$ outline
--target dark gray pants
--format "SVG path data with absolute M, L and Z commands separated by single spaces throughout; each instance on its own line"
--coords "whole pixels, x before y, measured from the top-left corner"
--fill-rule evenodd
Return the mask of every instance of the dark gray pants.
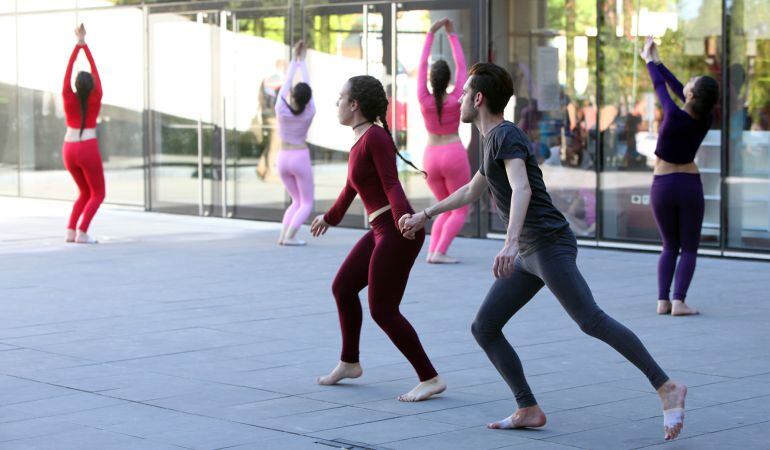
M 496 280 L 482 304 L 472 325 L 472 332 L 477 341 L 511 389 L 520 408 L 532 406 L 537 404 L 525 377 L 521 363 L 516 353 L 502 333 L 502 329 L 515 313 L 525 305 L 544 285 L 548 287 L 571 317 L 585 333 L 606 342 L 642 371 L 656 390 L 668 380 L 668 376 L 657 364 L 634 333 L 604 313 L 597 305 L 587 284 L 576 266 L 577 243 L 573 233 L 567 229 L 555 241 L 542 247 L 526 257 L 517 257 L 515 271 L 511 277 Z

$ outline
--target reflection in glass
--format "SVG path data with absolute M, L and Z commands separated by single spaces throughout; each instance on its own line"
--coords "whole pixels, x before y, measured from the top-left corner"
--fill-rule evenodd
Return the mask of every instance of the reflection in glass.
M 662 61 L 683 82 L 696 75 L 710 75 L 719 80 L 719 69 L 721 25 L 721 7 L 718 1 L 688 1 L 668 2 L 642 1 L 637 12 L 636 3 L 607 0 L 602 2 L 603 20 L 600 32 L 601 45 L 602 103 L 599 113 L 598 130 L 602 144 L 602 225 L 604 238 L 658 242 L 659 235 L 649 204 L 649 191 L 652 179 L 658 128 L 662 115 L 645 65 L 638 54 L 645 37 L 651 35 L 658 39 Z M 721 118 L 717 108 L 712 126 L 696 156 L 704 188 L 706 209 L 702 232 L 702 243 L 714 245 L 718 243 L 720 228 L 720 210 Z
M 596 83 L 594 79 L 596 25 L 596 0 L 550 0 L 546 2 L 492 2 L 496 13 L 492 23 L 494 62 L 509 69 L 514 79 L 514 96 L 508 106 L 504 117 L 516 123 L 528 134 L 533 151 L 538 157 L 548 190 L 556 207 L 565 215 L 577 236 L 595 237 L 596 223 L 596 176 L 595 172 L 597 123 L 596 118 Z M 490 203 L 490 227 L 492 231 L 505 232 L 506 228 L 494 210 L 494 205 Z
M 18 170 L 19 166 L 18 135 L 16 73 L 16 31 L 15 18 L 11 16 L 0 17 L 0 43 L 0 61 L 4 61 L 0 66 L 0 194 L 7 195 L 18 195 Z
M 729 80 L 729 159 L 727 184 L 728 200 L 728 217 L 727 246 L 755 250 L 770 249 L 770 82 L 770 30 L 767 25 L 770 21 L 770 14 L 766 2 L 759 0 L 739 0 L 731 3 L 730 17 L 731 22 Z

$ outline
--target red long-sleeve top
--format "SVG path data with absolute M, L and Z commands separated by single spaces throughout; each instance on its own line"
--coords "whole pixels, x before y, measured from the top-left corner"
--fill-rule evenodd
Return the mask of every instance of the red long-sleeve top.
M 405 214 L 414 212 L 407 199 L 398 177 L 396 162 L 396 150 L 391 137 L 382 127 L 374 125 L 370 127 L 351 149 L 349 157 L 348 176 L 345 186 L 334 204 L 324 216 L 324 221 L 330 225 L 335 225 L 339 224 L 356 195 L 360 195 L 366 210 L 369 214 L 389 204 L 394 221 L 397 225 L 399 218 Z
M 76 94 L 72 89 L 71 80 L 74 63 L 80 50 L 83 49 L 89 62 L 94 82 L 93 88 L 88 98 L 85 122 L 85 128 L 95 128 L 98 115 L 101 107 L 102 89 L 100 78 L 91 52 L 86 44 L 77 44 L 71 54 L 64 78 L 62 92 L 67 127 L 81 129 L 81 114 L 80 101 Z

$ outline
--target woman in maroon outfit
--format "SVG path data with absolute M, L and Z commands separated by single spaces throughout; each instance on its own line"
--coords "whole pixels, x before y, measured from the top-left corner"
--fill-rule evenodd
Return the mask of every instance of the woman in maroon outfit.
M 334 205 L 326 214 L 316 217 L 311 226 L 312 235 L 318 236 L 339 223 L 356 195 L 360 195 L 368 214 L 371 230 L 360 239 L 341 266 L 334 280 L 332 289 L 337 304 L 342 334 L 342 350 L 339 365 L 328 375 L 317 379 L 319 384 L 332 385 L 346 378 L 357 378 L 363 373 L 359 360 L 359 344 L 362 319 L 362 311 L 358 294 L 367 285 L 371 316 L 409 361 L 417 373 L 420 383 L 408 393 L 397 397 L 401 401 L 421 401 L 444 391 L 446 386 L 433 367 L 424 350 L 414 329 L 398 310 L 412 266 L 419 253 L 425 237 L 421 230 L 412 240 L 403 237 L 397 226 L 400 217 L 413 212 L 400 183 L 396 166 L 397 150 L 391 137 L 386 117 L 388 102 L 382 83 L 370 76 L 358 76 L 350 79 L 342 89 L 337 105 L 340 123 L 353 129 L 356 141 L 350 151 L 348 177 L 344 188 Z M 383 126 L 374 125 L 378 120 Z

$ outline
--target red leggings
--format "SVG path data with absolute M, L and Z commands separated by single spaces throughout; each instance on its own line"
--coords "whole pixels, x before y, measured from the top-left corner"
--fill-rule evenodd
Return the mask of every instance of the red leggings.
M 418 233 L 415 240 L 407 240 L 397 229 L 390 211 L 378 216 L 371 224 L 372 229 L 359 240 L 341 266 L 333 282 L 332 290 L 337 304 L 342 334 L 342 347 L 341 360 L 350 363 L 359 362 L 359 345 L 362 320 L 362 310 L 358 293 L 368 285 L 368 297 L 371 316 L 413 366 L 421 381 L 429 380 L 437 375 L 421 344 L 416 332 L 404 316 L 400 313 L 399 306 L 406 287 L 409 274 L 422 246 L 425 236 L 423 231 Z
M 71 174 L 79 189 L 80 195 L 74 204 L 67 229 L 77 229 L 87 233 L 89 225 L 105 196 L 105 187 L 103 167 L 97 139 L 90 139 L 85 141 L 75 142 L 65 142 L 63 146 L 63 161 L 66 168 Z M 81 223 L 78 228 L 78 219 Z

